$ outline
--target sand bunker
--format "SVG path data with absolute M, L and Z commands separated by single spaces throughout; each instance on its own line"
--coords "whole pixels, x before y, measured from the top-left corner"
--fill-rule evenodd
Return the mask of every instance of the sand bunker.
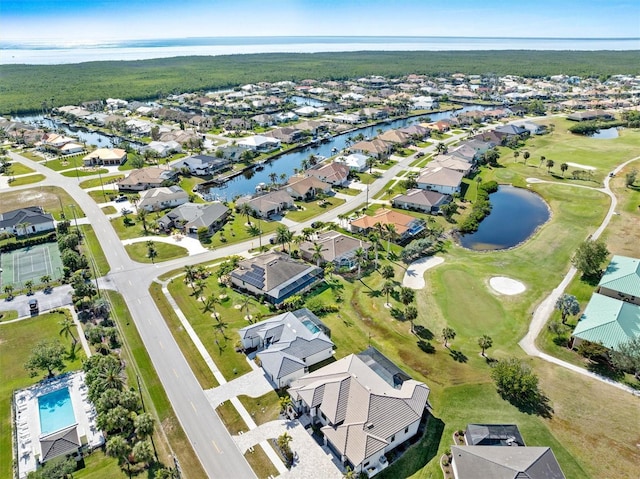
M 586 170 L 590 170 L 592 171 L 598 169 L 594 167 L 586 165 L 578 164 L 580 163 L 567 162 L 566 164 L 573 167 L 580 168 Z
M 526 289 L 525 285 L 521 282 L 505 277 L 497 276 L 499 277 L 492 277 L 489 281 L 491 288 L 500 294 L 509 295 L 514 295 L 519 294 L 525 291 Z
M 403 285 L 412 289 L 421 289 L 425 287 L 424 275 L 425 271 L 444 262 L 444 259 L 440 257 L 429 256 L 429 257 L 422 258 L 410 264 L 407 269 L 403 278 Z

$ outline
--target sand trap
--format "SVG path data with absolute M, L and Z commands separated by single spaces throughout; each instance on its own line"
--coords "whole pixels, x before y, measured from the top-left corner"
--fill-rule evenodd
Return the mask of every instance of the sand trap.
M 497 276 L 499 277 L 492 277 L 489 281 L 491 288 L 500 294 L 509 295 L 514 295 L 519 294 L 525 291 L 526 289 L 525 285 L 522 282 L 505 277 Z
M 597 169 L 596 167 L 589 166 L 571 162 L 566 162 L 566 164 L 573 167 L 580 168 L 585 170 L 589 170 L 593 171 Z
M 444 259 L 440 257 L 429 256 L 429 257 L 422 258 L 410 264 L 407 269 L 403 278 L 403 285 L 412 289 L 421 289 L 425 287 L 424 274 L 427 270 L 443 263 Z

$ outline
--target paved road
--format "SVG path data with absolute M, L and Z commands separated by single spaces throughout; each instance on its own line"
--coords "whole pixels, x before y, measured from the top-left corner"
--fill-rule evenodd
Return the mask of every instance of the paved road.
M 523 350 L 529 355 L 534 356 L 594 379 L 601 381 L 636 395 L 637 390 L 599 375 L 577 366 L 544 353 L 537 348 L 535 341 L 542 329 L 549 319 L 554 310 L 556 301 L 564 292 L 577 273 L 576 267 L 571 266 L 569 270 L 561 282 L 538 306 L 534 311 L 528 332 L 519 343 Z M 590 188 L 607 194 L 611 199 L 610 207 L 601 224 L 591 236 L 593 240 L 598 239 L 608 225 L 617 208 L 617 199 L 609 187 L 611 178 L 607 176 L 604 181 L 604 188 Z M 531 183 L 557 183 L 562 185 L 586 188 L 590 187 L 536 179 L 526 179 Z M 619 173 L 627 164 L 640 159 L 639 156 L 623 163 L 615 168 L 614 174 Z
M 105 280 L 122 294 L 176 414 L 208 476 L 212 478 L 253 478 L 255 475 L 208 401 L 148 291 L 149 285 L 157 273 L 153 266 L 143 265 L 131 260 L 108 220 L 97 205 L 78 185 L 77 179 L 65 177 L 46 167 L 14 153 L 10 153 L 11 157 L 30 166 L 47 177 L 47 181 L 34 185 L 27 185 L 33 188 L 46 184 L 61 187 L 74 198 L 90 220 L 111 267 L 111 271 Z

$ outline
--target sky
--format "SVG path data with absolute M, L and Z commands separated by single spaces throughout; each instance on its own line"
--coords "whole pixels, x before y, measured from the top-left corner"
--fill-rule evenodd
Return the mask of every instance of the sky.
M 0 42 L 34 42 L 59 45 L 93 44 L 108 41 L 161 38 L 263 36 L 454 36 L 477 37 L 628 38 L 640 38 L 640 0 L 632 0 L 336 0 L 0 0 Z

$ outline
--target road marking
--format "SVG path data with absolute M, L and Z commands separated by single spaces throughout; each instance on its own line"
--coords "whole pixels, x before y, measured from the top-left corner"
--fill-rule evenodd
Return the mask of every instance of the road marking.
M 139 304 L 142 304 L 142 302 L 140 298 L 137 299 Z
M 219 454 L 222 454 L 222 452 L 219 448 L 214 440 L 212 440 L 213 445 L 216 450 Z
M 196 411 L 197 413 L 197 410 L 195 406 L 191 400 L 190 403 L 195 413 Z
M 175 378 L 179 378 L 179 377 L 176 370 L 175 369 L 174 367 L 173 370 L 172 368 L 174 375 L 177 377 Z
M 133 286 L 131 280 L 128 280 L 129 285 L 132 286 Z
M 159 344 L 162 349 L 164 349 L 164 345 L 163 344 L 161 341 L 158 341 Z

